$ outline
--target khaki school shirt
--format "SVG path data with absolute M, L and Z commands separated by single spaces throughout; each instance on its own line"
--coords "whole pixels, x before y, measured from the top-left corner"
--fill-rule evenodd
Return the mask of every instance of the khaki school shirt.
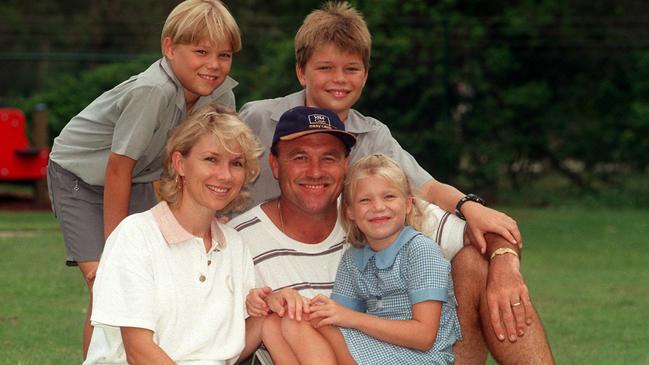
M 126 156 L 137 161 L 132 174 L 132 183 L 145 183 L 159 179 L 162 169 L 163 153 L 169 130 L 187 117 L 183 87 L 173 73 L 165 57 L 154 63 L 145 71 L 125 81 L 98 97 L 68 123 L 54 141 L 50 159 L 77 176 L 88 184 L 103 186 L 106 166 L 110 152 Z M 238 83 L 228 76 L 222 84 L 210 95 L 199 98 L 193 110 L 212 102 L 218 102 L 234 110 L 235 104 L 233 89 Z

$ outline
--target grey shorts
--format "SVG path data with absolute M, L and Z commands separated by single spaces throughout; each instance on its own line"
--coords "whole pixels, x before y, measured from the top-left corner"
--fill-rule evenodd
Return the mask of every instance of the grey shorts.
M 98 186 L 87 184 L 74 174 L 66 170 L 51 160 L 47 168 L 47 180 L 52 209 L 60 225 L 63 235 L 67 256 L 68 265 L 74 265 L 78 262 L 91 261 L 99 261 L 105 242 L 103 236 L 103 186 Z M 131 184 L 131 197 L 129 205 L 129 214 L 146 211 L 158 203 L 152 183 Z

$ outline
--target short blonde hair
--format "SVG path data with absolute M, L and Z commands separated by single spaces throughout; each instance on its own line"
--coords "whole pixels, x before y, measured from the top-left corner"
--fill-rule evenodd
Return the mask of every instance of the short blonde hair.
M 160 185 L 160 197 L 172 206 L 178 203 L 182 196 L 182 180 L 173 166 L 172 156 L 175 151 L 179 152 L 184 156 L 188 156 L 192 148 L 203 135 L 213 136 L 217 143 L 228 149 L 229 144 L 234 142 L 240 146 L 244 161 L 245 175 L 244 183 L 240 194 L 220 212 L 241 211 L 246 208 L 250 195 L 247 189 L 248 185 L 254 181 L 259 174 L 260 168 L 259 158 L 263 149 L 251 129 L 241 121 L 236 113 L 218 104 L 211 104 L 198 109 L 171 131 L 170 136 L 165 147 L 164 162 Z
M 347 208 L 352 204 L 354 195 L 356 194 L 358 181 L 366 177 L 379 177 L 383 178 L 396 188 L 405 198 L 413 200 L 412 209 L 406 216 L 405 224 L 411 226 L 416 230 L 428 234 L 425 230 L 424 219 L 424 213 L 425 209 L 423 200 L 417 197 L 404 172 L 394 160 L 383 154 L 373 154 L 364 157 L 355 162 L 348 170 L 345 178 L 340 207 L 340 218 L 347 235 L 347 241 L 356 247 L 361 247 L 366 244 L 366 239 L 365 235 L 358 227 L 347 215 Z
M 369 67 L 371 48 L 371 36 L 362 15 L 347 2 L 335 2 L 329 1 L 321 9 L 315 10 L 308 15 L 296 34 L 294 42 L 296 62 L 299 67 L 304 68 L 316 49 L 328 44 L 332 44 L 342 51 L 360 55 L 367 71 Z
M 241 37 L 239 28 L 235 20 L 226 7 L 220 0 L 186 0 L 175 7 L 168 16 L 163 27 L 161 38 L 161 45 L 164 44 L 164 38 L 169 37 L 174 44 L 196 44 L 202 40 L 207 39 L 214 44 L 226 42 L 232 47 L 232 51 L 236 52 L 241 49 Z

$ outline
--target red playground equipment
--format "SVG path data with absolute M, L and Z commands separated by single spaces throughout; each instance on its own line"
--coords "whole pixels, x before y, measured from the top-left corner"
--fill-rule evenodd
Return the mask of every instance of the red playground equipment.
M 15 108 L 0 108 L 0 181 L 35 181 L 45 179 L 48 160 L 49 149 L 44 147 L 36 147 L 30 146 L 26 133 L 26 121 L 24 113 L 20 110 Z

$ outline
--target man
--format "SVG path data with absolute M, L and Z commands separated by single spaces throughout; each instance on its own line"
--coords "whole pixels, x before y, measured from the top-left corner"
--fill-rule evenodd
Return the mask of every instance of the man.
M 249 297 L 248 303 L 253 309 L 247 324 L 248 335 L 272 340 L 272 333 L 263 333 L 265 317 L 271 311 L 277 315 L 302 320 L 309 307 L 306 300 L 316 293 L 330 294 L 338 263 L 344 249 L 345 236 L 338 220 L 337 199 L 342 189 L 344 174 L 349 162 L 349 151 L 354 146 L 355 138 L 346 132 L 343 124 L 336 114 L 325 109 L 296 107 L 281 115 L 273 137 L 269 161 L 273 176 L 279 181 L 280 196 L 262 203 L 236 218 L 230 223 L 241 233 L 252 253 L 258 284 L 271 288 L 255 290 Z M 473 247 L 464 247 L 452 260 L 454 283 L 464 340 L 455 344 L 456 364 L 484 363 L 488 348 L 499 363 L 547 364 L 554 362 L 541 324 L 533 308 L 525 285 L 519 271 L 519 248 L 496 235 L 488 235 L 487 251 L 484 257 Z M 447 213 L 437 213 L 436 239 L 451 256 L 469 240 L 464 231 L 464 222 Z M 510 342 L 505 341 L 497 335 L 505 333 Z M 245 349 L 244 357 L 253 349 Z

